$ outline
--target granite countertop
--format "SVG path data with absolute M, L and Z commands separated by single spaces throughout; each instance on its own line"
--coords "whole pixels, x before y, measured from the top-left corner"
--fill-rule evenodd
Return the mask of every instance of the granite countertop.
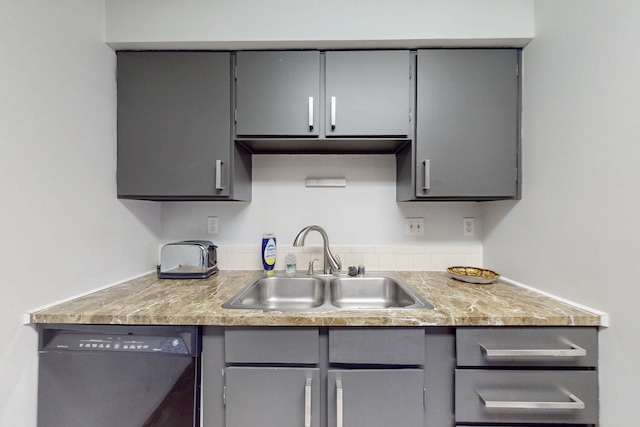
M 444 272 L 395 272 L 434 306 L 433 310 L 344 310 L 304 313 L 294 312 L 265 312 L 258 310 L 224 309 L 220 306 L 260 272 L 254 271 L 221 271 L 208 279 L 188 280 L 160 279 L 153 273 L 40 310 L 30 312 L 30 323 L 126 324 L 154 325 L 297 326 L 596 326 L 603 324 L 601 316 L 526 288 L 501 281 L 486 285 L 467 284 L 451 278 Z

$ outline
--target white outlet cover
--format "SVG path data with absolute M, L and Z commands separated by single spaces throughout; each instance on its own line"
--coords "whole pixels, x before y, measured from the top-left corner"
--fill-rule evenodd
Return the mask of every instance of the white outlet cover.
M 466 217 L 464 218 L 463 219 L 463 236 L 473 236 L 475 233 L 475 222 L 473 217 Z
M 218 233 L 218 217 L 214 216 L 210 216 L 209 218 L 208 216 L 207 229 L 207 233 L 211 235 L 217 235 Z

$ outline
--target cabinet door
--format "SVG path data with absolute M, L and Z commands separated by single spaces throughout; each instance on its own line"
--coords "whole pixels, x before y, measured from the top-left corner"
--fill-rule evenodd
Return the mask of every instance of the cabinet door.
M 200 198 L 229 196 L 229 179 L 231 155 L 230 53 L 212 52 L 118 52 L 118 155 L 117 166 L 118 196 L 125 198 L 151 198 L 166 199 L 187 197 Z
M 421 198 L 446 197 L 484 199 L 517 198 L 517 178 L 519 127 L 519 110 L 518 51 L 513 49 L 418 50 L 416 133 L 416 197 Z
M 319 132 L 320 56 L 319 51 L 269 51 L 265 52 L 250 51 L 237 53 L 236 94 L 236 135 L 241 136 L 317 136 Z
M 328 370 L 328 427 L 387 427 L 391 426 L 414 427 L 424 427 L 424 393 L 423 389 L 424 371 L 420 369 L 372 370 Z
M 326 82 L 325 97 L 326 109 L 325 132 L 327 136 L 374 136 L 405 137 L 409 134 L 410 124 L 410 51 L 398 51 L 330 51 L 325 53 L 326 67 Z
M 226 425 L 230 427 L 243 426 L 278 427 L 319 427 L 320 419 L 320 376 L 318 368 L 235 367 L 226 368 Z

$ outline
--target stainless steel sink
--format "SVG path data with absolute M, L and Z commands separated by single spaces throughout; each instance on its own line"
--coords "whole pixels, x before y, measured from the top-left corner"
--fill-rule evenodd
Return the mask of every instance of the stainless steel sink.
M 405 284 L 403 285 L 397 280 L 387 277 L 380 276 L 372 277 L 363 276 L 365 277 L 347 277 L 334 279 L 330 281 L 330 286 L 331 304 L 342 309 L 378 309 L 401 308 L 427 308 L 432 309 L 433 307 L 421 298 Z
M 371 275 L 354 277 L 326 275 L 286 277 L 277 272 L 276 276 L 270 277 L 259 276 L 253 279 L 239 292 L 223 304 L 222 308 L 239 309 L 254 309 L 268 311 L 295 311 L 300 312 L 346 310 L 383 310 L 402 309 L 406 310 L 425 309 L 434 309 L 430 304 L 393 273 L 375 273 Z
M 325 281 L 314 277 L 262 277 L 253 282 L 223 305 L 223 308 L 237 308 L 290 311 L 310 310 L 323 304 L 325 292 Z

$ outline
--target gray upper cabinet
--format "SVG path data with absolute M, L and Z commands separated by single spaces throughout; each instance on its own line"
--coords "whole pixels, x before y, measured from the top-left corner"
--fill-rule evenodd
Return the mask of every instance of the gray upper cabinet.
M 320 86 L 320 53 L 316 51 L 243 51 L 236 54 L 236 135 L 241 136 L 319 136 Z
M 403 50 L 395 51 L 328 51 L 325 55 L 326 64 L 325 115 L 325 134 L 329 136 L 364 137 L 373 136 L 406 138 L 410 132 L 410 52 Z
M 442 49 L 438 50 L 419 50 L 417 58 L 416 135 L 414 147 L 407 147 L 397 155 L 398 178 L 398 200 L 427 200 L 431 199 L 468 200 L 486 200 L 519 198 L 519 110 L 520 106 L 519 61 L 519 49 Z
M 411 68 L 410 51 L 264 51 L 237 52 L 236 93 L 236 136 L 240 138 L 269 137 L 304 137 L 319 138 L 332 137 L 407 138 L 411 131 L 410 113 L 411 97 L 410 72 Z
M 157 200 L 250 200 L 251 156 L 243 148 L 233 146 L 231 136 L 231 69 L 230 54 L 221 52 L 118 52 L 118 197 Z

